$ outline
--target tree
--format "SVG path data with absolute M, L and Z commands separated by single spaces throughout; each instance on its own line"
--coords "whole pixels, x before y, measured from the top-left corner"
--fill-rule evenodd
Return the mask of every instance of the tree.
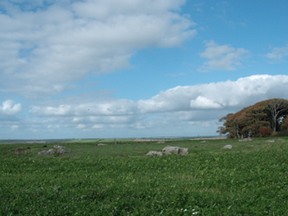
M 223 122 L 223 126 L 219 127 L 218 132 L 221 134 L 227 134 L 228 137 L 233 138 L 244 138 L 254 136 L 267 136 L 280 131 L 287 130 L 288 126 L 288 100 L 276 98 L 259 102 L 251 106 L 245 108 L 234 114 L 230 113 L 219 120 Z M 287 125 L 287 127 L 284 126 Z
M 288 117 L 286 116 L 283 120 L 283 121 L 281 125 L 281 129 L 280 130 L 281 134 L 286 135 L 288 135 Z
M 271 124 L 271 128 L 272 128 L 274 133 L 277 132 L 281 124 L 286 116 L 288 112 L 288 101 L 286 100 L 276 99 L 272 99 L 266 109 L 267 111 L 267 113 L 270 119 Z

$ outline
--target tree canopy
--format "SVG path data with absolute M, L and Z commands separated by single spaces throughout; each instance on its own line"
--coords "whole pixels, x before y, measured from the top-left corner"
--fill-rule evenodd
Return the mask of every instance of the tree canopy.
M 245 108 L 235 113 L 230 113 L 220 119 L 221 122 L 223 122 L 223 126 L 219 127 L 218 132 L 221 134 L 226 134 L 230 138 L 245 138 L 252 137 L 269 136 L 273 134 L 288 134 L 288 100 L 279 98 L 271 99 L 259 102 L 251 106 Z

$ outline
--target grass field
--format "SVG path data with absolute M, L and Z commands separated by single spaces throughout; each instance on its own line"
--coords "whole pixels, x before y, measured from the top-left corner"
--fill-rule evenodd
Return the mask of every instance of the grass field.
M 149 142 L 136 143 L 131 141 L 107 142 L 102 146 L 97 146 L 97 142 L 78 142 L 56 143 L 64 146 L 68 153 L 58 156 L 43 156 L 36 153 L 55 144 L 20 144 L 0 145 L 0 215 L 117 215 L 251 215 L 288 215 L 288 137 L 268 139 L 256 139 L 249 142 L 240 142 L 236 140 L 172 140 L 165 143 Z M 189 148 L 189 156 L 167 156 L 150 158 L 145 155 L 149 150 L 160 150 L 167 145 L 175 145 Z M 233 150 L 225 150 L 221 148 L 227 144 L 233 145 Z

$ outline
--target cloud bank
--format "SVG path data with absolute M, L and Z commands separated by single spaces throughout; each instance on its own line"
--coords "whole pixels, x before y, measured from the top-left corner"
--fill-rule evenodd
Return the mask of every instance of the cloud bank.
M 288 75 L 254 75 L 241 78 L 235 81 L 229 81 L 187 86 L 178 86 L 159 93 L 149 99 L 133 100 L 119 99 L 78 104 L 79 103 L 60 103 L 54 106 L 31 106 L 29 113 L 29 119 L 23 119 L 18 123 L 29 124 L 36 131 L 54 132 L 61 129 L 64 134 L 66 130 L 73 131 L 81 130 L 83 131 L 109 135 L 108 131 L 115 131 L 124 130 L 136 134 L 135 131 L 140 133 L 148 129 L 157 135 L 173 135 L 173 127 L 183 128 L 183 135 L 193 134 L 193 131 L 201 131 L 202 127 L 209 128 L 208 133 L 216 134 L 218 120 L 222 117 L 229 113 L 238 111 L 243 108 L 262 100 L 276 97 L 287 98 Z M 21 105 L 5 101 L 2 106 L 2 110 L 10 110 L 9 112 L 15 114 L 20 110 Z M 127 134 L 118 134 L 116 133 L 109 136 L 130 136 Z

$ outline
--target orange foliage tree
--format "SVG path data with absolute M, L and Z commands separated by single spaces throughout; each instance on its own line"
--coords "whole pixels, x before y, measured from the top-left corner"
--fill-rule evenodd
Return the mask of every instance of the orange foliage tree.
M 264 136 L 268 136 L 272 134 L 282 133 L 288 130 L 288 100 L 284 99 L 275 98 L 259 102 L 251 106 L 245 108 L 235 113 L 230 113 L 219 120 L 224 124 L 217 130 L 221 134 L 226 134 L 230 138 L 243 138 Z

